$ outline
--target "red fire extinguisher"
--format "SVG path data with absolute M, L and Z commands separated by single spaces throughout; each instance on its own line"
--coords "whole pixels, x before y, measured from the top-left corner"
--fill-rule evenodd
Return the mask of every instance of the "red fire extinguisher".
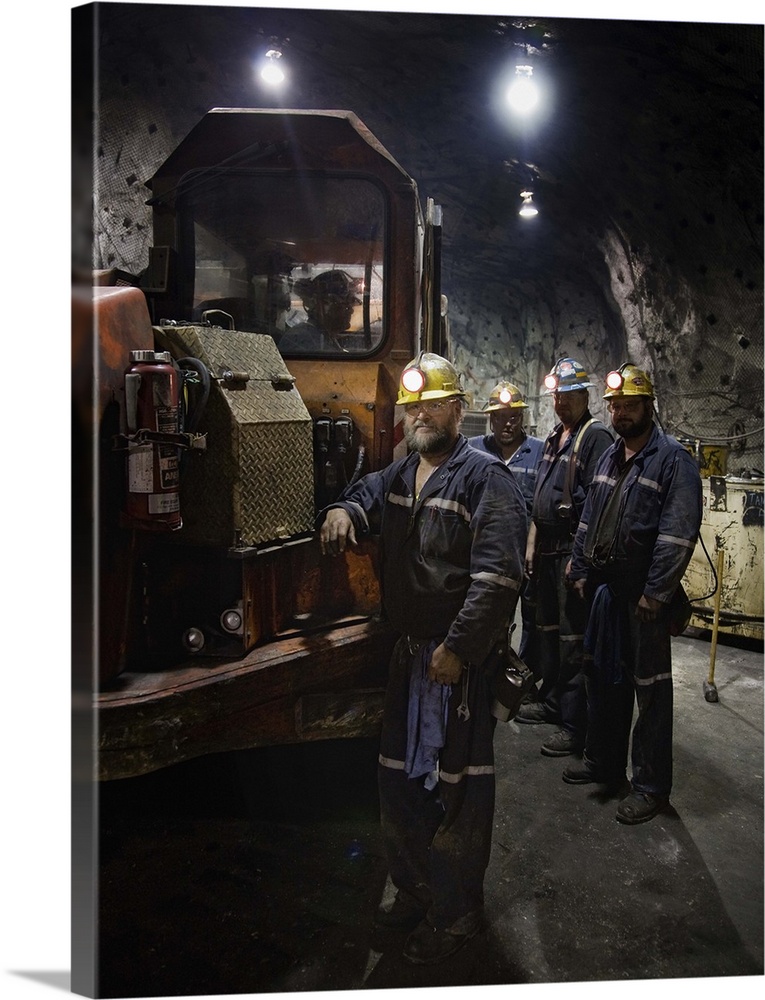
M 130 353 L 130 364 L 125 373 L 125 393 L 128 448 L 126 474 L 127 484 L 125 514 L 128 526 L 157 531 L 178 530 L 183 525 L 180 510 L 180 465 L 178 441 L 180 434 L 180 377 L 168 351 L 137 350 Z

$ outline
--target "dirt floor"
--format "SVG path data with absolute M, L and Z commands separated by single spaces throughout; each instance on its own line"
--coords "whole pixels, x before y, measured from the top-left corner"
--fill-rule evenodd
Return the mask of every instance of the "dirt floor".
M 674 641 L 675 699 L 675 788 L 670 809 L 646 825 L 626 828 L 614 820 L 616 801 L 603 798 L 592 786 L 569 786 L 560 780 L 568 759 L 550 759 L 538 752 L 549 727 L 500 723 L 496 736 L 498 791 L 492 857 L 486 879 L 486 930 L 448 960 L 435 967 L 414 967 L 401 958 L 402 935 L 372 933 L 371 917 L 389 888 L 378 832 L 375 741 L 340 741 L 210 756 L 143 777 L 103 785 L 100 805 L 99 996 L 115 998 L 518 984 L 763 976 L 763 651 L 718 645 L 715 680 L 720 701 L 708 703 L 702 690 L 709 663 L 709 642 L 684 636 Z M 750 980 L 736 980 L 737 993 Z

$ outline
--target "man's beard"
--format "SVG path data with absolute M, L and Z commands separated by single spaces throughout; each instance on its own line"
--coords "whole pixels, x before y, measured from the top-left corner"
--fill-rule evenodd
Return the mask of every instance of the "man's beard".
M 506 427 L 501 429 L 498 434 L 498 438 L 501 444 L 505 446 L 509 446 L 521 440 L 522 438 L 522 428 L 518 426 L 515 426 L 511 428 Z
M 653 414 L 650 412 L 644 414 L 643 418 L 639 420 L 631 421 L 627 424 L 623 425 L 623 429 L 619 430 L 619 425 L 624 418 L 612 419 L 612 425 L 616 433 L 628 441 L 638 438 L 644 434 L 651 426 L 653 421 Z
M 410 449 L 424 455 L 443 454 L 451 448 L 455 440 L 455 433 L 449 428 L 432 427 L 424 425 L 415 426 L 404 424 L 404 431 L 405 439 Z M 417 431 L 427 431 L 427 437 L 422 437 L 417 441 Z

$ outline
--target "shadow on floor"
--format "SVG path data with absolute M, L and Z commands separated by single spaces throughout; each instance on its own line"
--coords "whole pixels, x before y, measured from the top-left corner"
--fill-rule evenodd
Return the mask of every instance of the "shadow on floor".
M 439 966 L 414 967 L 402 959 L 403 935 L 374 936 L 371 918 L 385 890 L 387 873 L 379 838 L 375 741 L 341 741 L 210 756 L 139 778 L 101 786 L 99 919 L 100 997 L 134 997 L 640 980 L 762 975 L 762 948 L 743 942 L 739 928 L 762 921 L 762 849 L 752 850 L 751 824 L 761 830 L 761 791 L 750 786 L 749 766 L 733 768 L 720 747 L 751 747 L 748 728 L 729 696 L 723 706 L 709 706 L 697 697 L 695 663 L 687 681 L 678 676 L 678 697 L 691 696 L 687 711 L 679 707 L 676 758 L 680 786 L 671 809 L 644 826 L 625 827 L 614 820 L 615 804 L 588 786 L 568 786 L 560 780 L 565 762 L 540 755 L 541 728 L 506 724 L 497 729 L 497 806 L 492 855 L 486 880 L 486 930 Z M 707 719 L 712 727 L 705 739 L 698 736 Z

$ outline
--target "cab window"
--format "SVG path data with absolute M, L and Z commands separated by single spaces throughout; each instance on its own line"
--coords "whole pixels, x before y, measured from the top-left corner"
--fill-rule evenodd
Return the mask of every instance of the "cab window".
M 187 175 L 180 186 L 179 213 L 193 320 L 231 326 L 235 329 L 272 335 L 284 356 L 356 356 L 373 353 L 385 337 L 385 261 L 386 201 L 382 190 L 369 179 L 348 176 L 259 174 L 254 172 L 208 171 Z

